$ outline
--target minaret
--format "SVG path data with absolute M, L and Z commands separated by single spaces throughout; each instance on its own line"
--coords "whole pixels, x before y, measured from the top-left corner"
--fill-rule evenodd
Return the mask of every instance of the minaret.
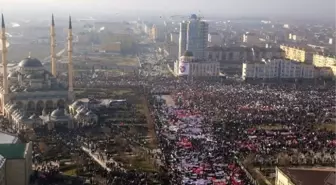
M 2 52 L 2 56 L 3 74 L 3 86 L 2 98 L 2 103 L 1 107 L 2 109 L 2 113 L 5 114 L 5 110 L 4 108 L 7 102 L 9 97 L 8 96 L 9 87 L 8 89 L 7 68 L 7 41 L 6 36 L 5 23 L 3 13 L 1 16 L 2 20 L 1 25 L 1 32 Z
M 69 87 L 68 86 L 69 100 L 70 102 L 73 101 L 74 96 L 73 89 L 73 72 L 72 55 L 72 49 L 73 51 L 72 42 L 73 37 L 72 32 L 72 27 L 71 16 L 69 16 L 69 20 L 68 37 L 68 75 L 69 79 L 68 83 Z
M 3 13 L 2 16 L 2 30 L 1 34 L 2 50 L 2 56 L 3 74 L 3 93 L 7 98 L 8 93 L 8 89 L 7 70 L 7 49 L 6 45 L 7 43 L 6 34 L 4 18 Z M 3 104 L 7 103 L 5 101 L 7 100 L 3 100 Z M 6 99 L 5 97 L 3 98 Z
M 54 16 L 52 13 L 52 20 L 50 30 L 50 36 L 51 52 L 51 71 L 53 76 L 56 76 L 56 58 L 55 49 L 56 45 L 55 40 L 55 27 Z

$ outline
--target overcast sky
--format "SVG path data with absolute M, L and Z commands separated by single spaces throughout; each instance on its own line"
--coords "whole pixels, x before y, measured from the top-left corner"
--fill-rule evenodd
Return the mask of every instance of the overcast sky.
M 27 13 L 32 13 L 56 11 L 56 12 L 63 11 L 67 13 L 77 12 L 81 10 L 84 12 L 91 11 L 98 11 L 109 12 L 120 11 L 131 10 L 135 13 L 134 9 L 140 12 L 147 11 L 154 11 L 168 14 L 173 13 L 182 13 L 189 14 L 193 12 L 198 13 L 199 11 L 204 14 L 230 15 L 245 16 L 289 16 L 293 15 L 303 17 L 335 17 L 335 0 L 0 0 L 1 8 L 4 13 L 20 12 Z

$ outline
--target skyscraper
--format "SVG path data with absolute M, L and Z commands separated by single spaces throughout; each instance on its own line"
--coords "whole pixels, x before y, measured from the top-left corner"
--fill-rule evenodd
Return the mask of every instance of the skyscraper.
M 179 57 L 183 55 L 183 53 L 187 50 L 192 52 L 195 59 L 204 59 L 205 57 L 205 48 L 207 47 L 208 33 L 208 23 L 205 22 L 200 20 L 195 14 L 191 14 L 189 21 L 184 21 L 180 23 L 179 44 Z

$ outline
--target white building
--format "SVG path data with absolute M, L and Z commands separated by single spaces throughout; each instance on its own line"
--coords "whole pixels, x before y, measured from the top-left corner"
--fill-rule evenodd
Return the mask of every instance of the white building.
M 174 72 L 176 76 L 188 76 L 199 77 L 214 76 L 218 76 L 219 74 L 219 62 L 215 61 L 211 61 L 199 60 L 195 59 L 190 51 L 186 51 L 184 55 L 180 57 L 180 59 L 175 62 L 174 65 Z
M 284 59 L 274 59 L 269 61 L 261 62 L 251 62 L 243 63 L 242 70 L 242 77 L 244 80 L 249 79 L 311 79 L 315 77 L 315 67 L 312 65 L 292 61 Z

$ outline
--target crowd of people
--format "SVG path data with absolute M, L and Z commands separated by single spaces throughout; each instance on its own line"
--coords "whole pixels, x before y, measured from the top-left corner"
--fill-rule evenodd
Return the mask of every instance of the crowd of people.
M 163 159 L 172 170 L 171 177 L 172 183 L 191 183 L 205 184 L 209 182 L 220 184 L 250 184 L 236 160 L 242 160 L 253 154 L 253 164 L 257 166 L 294 165 L 335 165 L 335 154 L 332 148 L 336 146 L 336 137 L 334 132 L 325 128 L 327 124 L 335 122 L 335 113 L 336 109 L 334 99 L 335 89 L 334 85 L 322 85 L 314 86 L 302 84 L 248 84 L 240 82 L 231 82 L 219 80 L 199 80 L 175 79 L 164 76 L 154 78 L 134 76 L 120 77 L 117 80 L 102 73 L 95 77 L 95 86 L 103 87 L 114 86 L 132 86 L 140 88 L 152 95 L 170 94 L 173 98 L 175 105 L 158 104 L 163 99 L 157 97 L 151 102 L 153 106 L 153 114 L 156 118 L 157 132 L 164 154 Z M 89 87 L 89 84 L 76 84 L 81 85 Z
M 138 88 L 147 98 L 149 102 L 151 115 L 155 122 L 155 130 L 161 151 L 155 152 L 148 149 L 139 134 L 129 134 L 124 128 L 119 119 L 113 120 L 104 124 L 86 126 L 70 131 L 66 128 L 51 132 L 44 128 L 36 129 L 37 139 L 50 138 L 49 143 L 55 143 L 61 150 L 63 155 L 78 156 L 86 161 L 82 171 L 91 174 L 91 185 L 99 181 L 99 176 L 106 184 L 129 185 L 161 184 L 188 185 L 244 185 L 255 184 L 241 163 L 248 163 L 257 166 L 274 166 L 315 165 L 334 166 L 336 161 L 336 155 L 334 151 L 336 144 L 336 134 L 334 130 L 326 128 L 331 123 L 335 123 L 336 104 L 334 100 L 336 91 L 334 85 L 323 85 L 319 86 L 284 84 L 250 84 L 234 81 L 215 79 L 202 80 L 196 79 L 177 79 L 166 76 L 142 76 L 136 73 L 120 76 L 116 76 L 112 73 L 98 71 L 83 73 L 75 77 L 75 88 L 108 88 L 120 86 Z M 124 150 L 132 151 L 132 146 L 138 146 L 161 165 L 163 173 L 149 172 L 125 169 L 123 165 L 112 160 L 117 135 L 124 137 L 128 144 L 124 146 Z M 60 166 L 44 162 L 40 155 L 40 147 L 34 144 L 33 161 L 37 167 L 33 177 L 38 180 L 38 184 L 62 184 L 58 177 L 60 173 Z M 107 161 L 106 168 L 101 167 L 82 150 L 83 145 L 92 153 Z M 139 125 L 145 121 L 144 117 L 138 118 L 135 113 L 127 113 L 117 118 L 131 117 L 135 120 L 128 119 L 129 125 Z M 99 131 L 95 136 L 87 133 L 104 127 L 109 127 L 109 136 L 105 136 L 103 131 Z M 72 184 L 81 184 L 77 180 Z M 1 129 L 8 128 L 2 124 Z M 2 123 L 7 121 L 2 117 Z
M 156 117 L 160 135 L 163 147 L 166 153 L 166 160 L 173 169 L 177 178 L 183 184 L 207 184 L 215 182 L 221 184 L 248 184 L 236 162 L 237 159 L 243 160 L 249 155 L 255 155 L 252 162 L 256 165 L 268 165 L 272 166 L 279 165 L 334 165 L 336 156 L 333 149 L 336 145 L 336 138 L 335 131 L 325 129 L 324 126 L 335 121 L 335 104 L 334 100 L 335 88 L 331 87 L 294 86 L 290 85 L 252 85 L 239 83 L 227 85 L 207 82 L 208 83 L 177 84 L 171 89 L 164 89 L 171 92 L 175 105 L 167 105 L 163 99 L 156 96 L 154 106 L 154 113 Z M 152 90 L 153 94 L 160 92 L 162 88 Z

